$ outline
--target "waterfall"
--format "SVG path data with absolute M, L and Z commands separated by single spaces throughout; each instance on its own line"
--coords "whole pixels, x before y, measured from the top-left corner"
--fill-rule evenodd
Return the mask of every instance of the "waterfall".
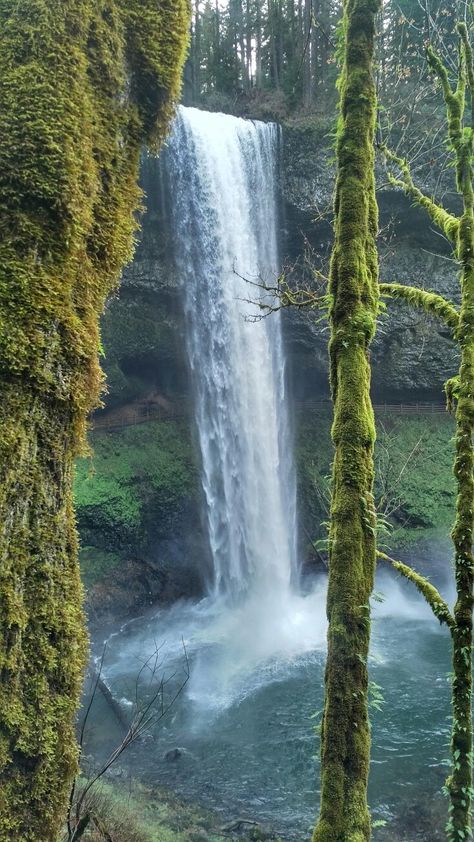
M 279 268 L 277 191 L 279 132 L 278 126 L 180 107 L 165 155 L 165 166 L 168 174 L 177 266 L 183 292 L 186 320 L 186 341 L 195 398 L 195 413 L 202 460 L 202 482 L 206 500 L 208 532 L 214 568 L 214 595 L 233 598 L 273 594 L 284 599 L 296 576 L 296 485 L 285 389 L 285 365 L 279 312 L 254 321 L 259 311 L 255 301 L 260 296 L 259 280 L 275 282 Z

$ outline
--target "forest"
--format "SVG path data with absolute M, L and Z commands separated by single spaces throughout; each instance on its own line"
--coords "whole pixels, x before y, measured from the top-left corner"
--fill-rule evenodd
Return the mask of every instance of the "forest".
M 474 416 L 474 4 L 464 0 L 0 0 L 0 842 L 437 842 L 470 840 L 473 814 Z

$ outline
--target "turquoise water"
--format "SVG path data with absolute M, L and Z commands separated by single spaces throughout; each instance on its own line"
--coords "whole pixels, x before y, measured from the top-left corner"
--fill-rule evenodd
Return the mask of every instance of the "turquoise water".
M 269 824 L 286 839 L 307 838 L 317 813 L 319 794 L 319 767 L 317 726 L 323 698 L 324 626 L 320 616 L 314 616 L 315 637 L 305 639 L 300 654 L 295 650 L 293 638 L 289 648 L 256 661 L 236 658 L 235 627 L 231 625 L 231 641 L 223 631 L 218 606 L 202 602 L 199 606 L 179 605 L 169 611 L 130 623 L 109 639 L 104 668 L 105 679 L 127 714 L 131 715 L 137 688 L 137 674 L 141 670 L 138 693 L 141 703 L 155 694 L 157 676 L 165 677 L 165 708 L 186 677 L 182 635 L 186 642 L 190 679 L 163 719 L 150 729 L 151 735 L 132 746 L 119 762 L 147 782 L 164 784 L 180 794 L 221 812 L 225 819 L 246 818 Z M 383 697 L 380 710 L 371 707 L 373 742 L 370 788 L 370 803 L 374 819 L 388 822 L 378 838 L 411 840 L 439 838 L 431 826 L 431 816 L 439 824 L 445 808 L 440 793 L 446 775 L 450 721 L 448 672 L 450 655 L 448 634 L 430 618 L 426 608 L 395 580 L 388 577 L 381 585 L 388 598 L 382 606 L 376 606 L 370 672 Z M 101 753 L 117 739 L 105 725 L 111 725 L 111 714 L 99 700 L 92 714 L 91 749 Z M 324 585 L 320 582 L 308 607 L 314 610 L 323 605 Z M 160 646 L 156 674 L 152 677 L 153 651 Z M 179 756 L 172 761 L 165 753 L 179 748 Z

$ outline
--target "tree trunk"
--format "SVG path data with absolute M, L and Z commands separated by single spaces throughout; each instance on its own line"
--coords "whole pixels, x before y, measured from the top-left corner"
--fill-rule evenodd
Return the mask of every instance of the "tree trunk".
M 458 225 L 456 255 L 461 266 L 461 303 L 457 336 L 461 351 L 461 360 L 458 381 L 454 472 L 457 484 L 456 516 L 452 534 L 455 551 L 455 571 L 457 600 L 454 608 L 452 705 L 453 709 L 452 740 L 452 771 L 447 781 L 450 803 L 447 831 L 450 842 L 471 837 L 473 738 L 472 703 L 473 608 L 474 559 L 473 553 L 474 461 L 473 439 L 474 423 L 474 202 L 473 179 L 474 129 L 464 125 L 464 113 L 466 105 L 466 82 L 470 89 L 471 109 L 474 95 L 474 67 L 469 32 L 465 23 L 458 23 L 458 31 L 461 42 L 461 63 L 456 89 L 452 90 L 447 69 L 432 49 L 428 48 L 428 61 L 441 82 L 447 110 L 449 139 L 455 152 L 457 189 L 463 200 L 463 212 Z
M 252 33 L 253 29 L 252 25 L 251 2 L 247 0 L 246 5 L 246 60 L 247 76 L 249 87 L 252 87 L 253 81 L 253 75 L 252 60 L 253 56 Z
M 374 0 L 344 0 L 345 49 L 341 83 L 341 113 L 337 144 L 338 170 L 335 205 L 335 240 L 330 271 L 330 292 L 332 296 L 330 354 L 332 395 L 334 403 L 333 439 L 335 448 L 330 535 L 329 581 L 327 610 L 329 622 L 324 711 L 321 741 L 321 810 L 313 842 L 366 842 L 370 837 L 370 819 L 367 801 L 367 790 L 370 756 L 370 734 L 368 716 L 368 677 L 367 664 L 370 636 L 370 616 L 369 601 L 373 587 L 376 554 L 375 535 L 376 522 L 372 492 L 375 430 L 370 394 L 369 346 L 374 334 L 378 299 L 378 267 L 376 247 L 377 221 L 374 170 L 374 142 L 376 100 L 373 71 L 375 21 L 378 5 Z
M 257 89 L 261 89 L 263 80 L 262 75 L 262 27 L 261 6 L 259 2 L 257 2 L 256 7 L 256 85 Z
M 457 599 L 454 610 L 455 626 L 453 632 L 453 720 L 451 745 L 453 762 L 452 771 L 447 783 L 451 801 L 448 828 L 448 839 L 468 838 L 471 825 L 473 724 L 472 719 L 473 585 L 474 556 L 472 552 L 473 534 L 474 474 L 473 434 L 474 426 L 474 268 L 473 264 L 474 246 L 474 217 L 471 204 L 466 210 L 461 222 L 462 300 L 459 331 L 461 349 L 460 388 L 456 417 L 456 454 L 454 471 L 458 487 L 455 525 L 452 533 L 455 550 L 455 566 Z M 466 836 L 461 838 L 459 830 Z
M 280 89 L 280 67 L 278 51 L 278 26 L 279 26 L 277 5 L 276 4 L 276 0 L 270 0 L 269 5 L 270 33 L 271 68 L 271 75 L 274 86 L 277 90 Z
M 189 30 L 187 0 L 130 0 L 126 3 L 78 0 L 36 4 L 34 26 L 25 17 L 25 4 L 0 0 L 0 229 L 0 375 L 3 389 L 0 404 L 0 839 L 13 842 L 43 842 L 57 837 L 78 763 L 74 729 L 87 649 L 72 497 L 73 462 L 83 444 L 87 413 L 97 404 L 102 383 L 98 360 L 99 320 L 107 294 L 116 284 L 123 264 L 130 258 L 135 228 L 134 215 L 140 198 L 137 183 L 140 148 L 146 142 L 158 144 L 164 137 L 178 92 Z
M 247 71 L 246 48 L 246 35 L 242 0 L 237 0 L 237 30 L 239 50 L 239 56 L 241 68 L 242 84 L 244 90 L 247 90 L 249 86 L 249 80 Z
M 450 119 L 451 135 L 457 154 L 457 169 L 458 187 L 463 196 L 464 212 L 460 219 L 458 257 L 462 267 L 461 282 L 462 295 L 458 335 L 461 351 L 461 361 L 459 377 L 459 392 L 456 416 L 455 462 L 454 471 L 458 489 L 456 505 L 456 517 L 452 535 L 455 549 L 455 566 L 457 599 L 454 610 L 455 625 L 453 633 L 453 681 L 452 772 L 447 783 L 451 801 L 447 837 L 452 840 L 469 837 L 471 832 L 473 723 L 472 718 L 473 592 L 474 560 L 473 551 L 474 461 L 473 441 L 474 421 L 474 233 L 473 152 L 473 129 L 466 129 L 463 135 L 460 120 L 458 142 L 454 126 L 458 114 L 454 109 Z
M 313 99 L 313 90 L 312 67 L 311 57 L 312 51 L 312 19 L 313 9 L 312 0 L 305 0 L 304 13 L 304 44 L 303 48 L 304 52 L 303 61 L 303 105 L 307 110 L 311 107 Z

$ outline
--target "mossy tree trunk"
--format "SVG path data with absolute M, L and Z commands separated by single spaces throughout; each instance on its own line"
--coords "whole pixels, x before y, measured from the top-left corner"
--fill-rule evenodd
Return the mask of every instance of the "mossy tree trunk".
M 98 403 L 102 379 L 98 363 L 99 339 L 98 320 L 106 298 L 132 252 L 135 212 L 140 200 L 137 182 L 140 146 L 147 141 L 156 145 L 163 139 L 179 87 L 188 33 L 188 3 L 183 0 L 0 0 L 0 376 L 2 385 L 0 407 L 0 838 L 6 840 L 45 842 L 56 838 L 77 764 L 74 723 L 87 647 L 77 555 L 77 541 L 72 499 L 73 460 L 84 444 L 87 413 Z
M 453 719 L 451 744 L 453 764 L 447 783 L 450 799 L 450 815 L 447 830 L 449 840 L 465 839 L 471 836 L 472 806 L 472 745 L 473 739 L 472 706 L 473 604 L 474 558 L 473 554 L 474 460 L 473 440 L 474 420 L 474 223 L 473 156 L 474 128 L 462 125 L 466 102 L 466 80 L 471 88 L 471 97 L 474 97 L 474 72 L 467 28 L 463 23 L 458 28 L 461 40 L 460 67 L 456 91 L 451 89 L 446 69 L 435 54 L 429 50 L 428 57 L 431 65 L 441 82 L 447 108 L 449 138 L 455 155 L 456 165 L 457 188 L 463 200 L 463 213 L 459 221 L 456 248 L 456 254 L 461 267 L 461 303 L 457 333 L 461 354 L 457 394 L 454 474 L 457 482 L 456 516 L 452 534 L 455 551 L 455 572 L 457 600 L 454 608 L 453 645 L 453 676 L 452 693 Z
M 473 436 L 474 426 L 474 202 L 473 179 L 474 125 L 465 125 L 466 95 L 468 88 L 471 101 L 471 124 L 474 113 L 474 66 L 468 28 L 464 22 L 458 25 L 460 43 L 460 62 L 456 88 L 451 86 L 447 69 L 437 54 L 428 47 L 428 61 L 440 83 L 446 106 L 449 139 L 456 169 L 456 186 L 463 203 L 463 213 L 458 219 L 427 196 L 414 184 L 408 163 L 385 149 L 387 159 L 399 168 L 400 177 L 389 176 L 393 185 L 401 188 L 428 212 L 430 217 L 452 243 L 455 256 L 460 266 L 461 305 L 458 312 L 452 303 L 432 293 L 398 284 L 382 284 L 383 295 L 403 300 L 443 319 L 459 343 L 461 358 L 459 373 L 445 385 L 450 410 L 457 402 L 454 472 L 457 484 L 456 513 L 452 535 L 455 553 L 456 602 L 452 616 L 446 606 L 440 612 L 441 600 L 427 598 L 437 617 L 449 626 L 453 642 L 453 669 L 452 696 L 453 718 L 451 747 L 452 755 L 452 770 L 446 784 L 450 800 L 447 834 L 451 842 L 469 838 L 472 833 L 473 728 L 472 715 L 473 600 L 474 562 L 473 552 L 474 462 Z M 420 576 L 407 568 L 400 571 L 420 587 Z
M 372 592 L 376 562 L 375 514 L 372 494 L 375 429 L 370 393 L 369 345 L 374 335 L 378 303 L 377 218 L 374 172 L 374 136 L 376 113 L 376 98 L 373 74 L 374 36 L 378 2 L 374 0 L 344 0 L 344 60 L 340 84 L 340 121 L 337 143 L 338 171 L 335 206 L 335 240 L 330 274 L 331 320 L 330 356 L 332 393 L 334 404 L 333 440 L 335 448 L 330 535 L 329 583 L 327 608 L 329 623 L 325 699 L 321 748 L 322 782 L 320 817 L 314 834 L 314 842 L 363 842 L 370 838 L 370 820 L 367 799 L 370 746 L 367 663 L 370 635 L 369 599 Z

